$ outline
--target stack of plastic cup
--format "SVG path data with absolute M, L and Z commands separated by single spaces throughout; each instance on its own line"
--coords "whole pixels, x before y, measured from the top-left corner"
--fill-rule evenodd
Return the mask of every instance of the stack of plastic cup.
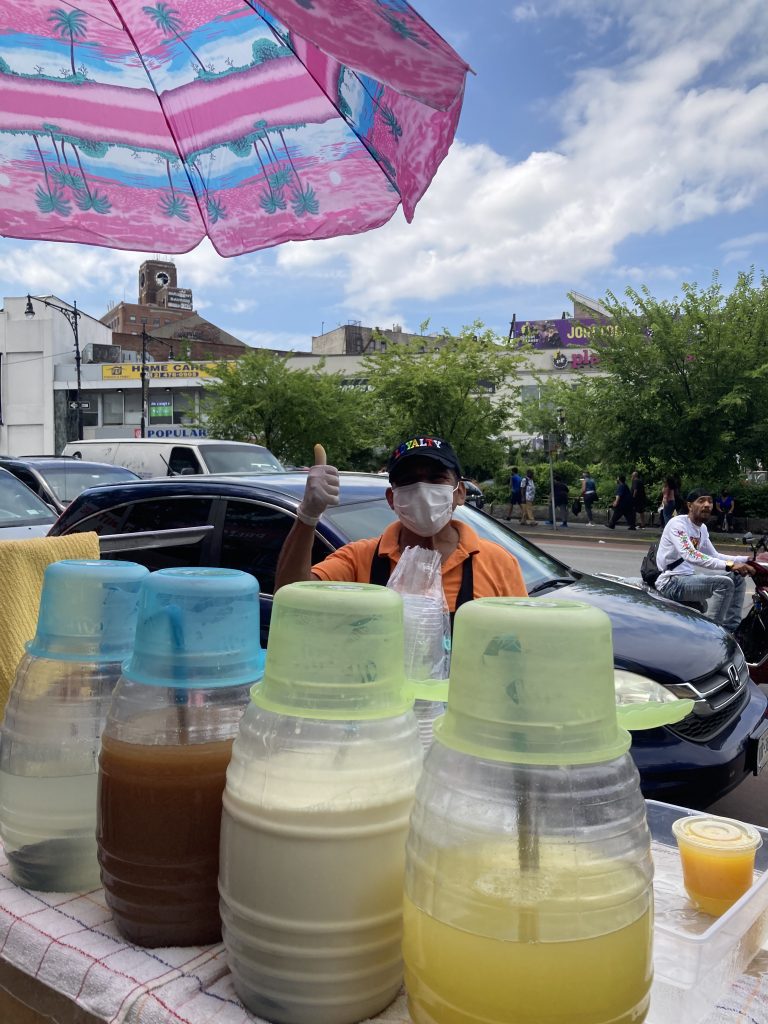
M 224 942 L 236 990 L 247 1007 L 261 1018 L 292 1024 L 345 1024 L 375 1015 L 395 997 L 402 980 L 400 953 L 404 843 L 422 755 L 403 668 L 402 600 L 393 590 L 365 584 L 309 582 L 283 587 L 275 596 L 264 682 L 255 687 L 235 743 L 224 796 L 220 887 Z
M 427 596 L 408 594 L 402 594 L 404 619 L 404 661 L 406 678 L 420 683 L 447 679 L 450 665 L 450 619 L 442 604 Z M 420 698 L 415 701 L 414 710 L 417 720 L 420 739 L 425 752 L 432 744 L 434 723 L 445 710 L 445 702 Z
M 95 835 L 96 815 L 97 765 L 101 735 L 114 687 L 119 677 L 122 662 L 133 648 L 140 584 L 150 575 L 145 567 L 124 561 L 66 560 L 50 564 L 45 571 L 36 636 L 27 646 L 10 693 L 1 732 L 0 769 L 0 830 L 14 881 L 32 889 L 67 891 L 91 889 L 99 885 Z

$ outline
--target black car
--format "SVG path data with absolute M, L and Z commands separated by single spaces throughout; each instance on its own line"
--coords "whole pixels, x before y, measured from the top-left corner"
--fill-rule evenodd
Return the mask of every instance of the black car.
M 0 456 L 0 467 L 6 470 L 24 483 L 47 504 L 58 513 L 64 510 L 75 497 L 85 489 L 103 483 L 120 483 L 138 479 L 138 475 L 125 468 L 97 462 L 90 462 L 67 456 L 34 456 L 16 457 Z
M 678 724 L 634 733 L 632 752 L 640 771 L 645 795 L 670 802 L 706 806 L 736 786 L 748 773 L 760 770 L 768 749 L 767 699 L 750 679 L 745 659 L 733 638 L 714 623 L 681 606 L 647 596 L 642 591 L 575 571 L 481 511 L 465 506 L 456 513 L 482 535 L 510 550 L 518 558 L 530 595 L 582 600 L 607 612 L 612 622 L 617 691 L 629 698 L 694 698 L 694 710 Z M 266 643 L 277 558 L 305 487 L 306 473 L 288 473 L 280 476 L 244 477 L 205 476 L 148 480 L 93 488 L 80 495 L 61 516 L 50 533 L 58 535 L 92 530 L 111 539 L 102 542 L 106 556 L 134 559 L 153 570 L 165 567 L 195 565 L 233 567 L 253 573 L 261 583 L 263 639 Z M 348 541 L 378 535 L 395 517 L 383 496 L 389 482 L 385 476 L 342 473 L 341 504 L 326 511 L 316 528 L 313 562 Z

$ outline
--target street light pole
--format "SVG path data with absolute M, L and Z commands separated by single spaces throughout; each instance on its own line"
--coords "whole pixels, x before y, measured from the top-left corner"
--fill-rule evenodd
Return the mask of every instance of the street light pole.
M 78 311 L 76 301 L 72 303 L 72 308 L 61 306 L 43 298 L 35 297 L 35 301 L 42 302 L 46 307 L 54 309 L 61 313 L 69 323 L 74 335 L 75 360 L 76 372 L 76 396 L 78 431 L 78 440 L 83 441 L 83 404 L 81 398 L 81 356 L 79 340 L 78 321 L 82 314 Z M 24 316 L 30 319 L 35 316 L 31 295 L 28 293 Z
M 144 321 L 142 324 L 142 347 L 141 378 L 141 420 L 140 429 L 142 438 L 146 438 L 146 433 L 148 418 L 148 399 L 147 376 L 147 336 Z

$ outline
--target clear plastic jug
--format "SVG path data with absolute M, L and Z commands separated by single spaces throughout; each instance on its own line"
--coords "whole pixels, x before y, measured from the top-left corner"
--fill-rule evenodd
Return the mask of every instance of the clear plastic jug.
M 227 776 L 222 823 L 220 891 L 224 942 L 237 993 L 251 1012 L 269 1020 L 291 1024 L 347 1024 L 376 1014 L 394 998 L 401 986 L 402 893 L 405 837 L 422 756 L 410 694 L 404 678 L 402 602 L 397 593 L 365 584 L 310 582 L 283 587 L 275 596 L 265 674 L 241 723 Z
M 250 686 L 262 676 L 264 655 L 259 642 L 259 587 L 253 576 L 236 570 L 181 568 L 154 572 L 142 586 L 134 651 L 115 690 L 104 733 L 99 764 L 98 853 L 106 899 L 119 931 L 133 943 L 144 946 L 198 945 L 219 941 L 221 933 L 217 886 L 221 800 L 233 739 L 249 697 Z
M 50 564 L 45 571 L 36 634 L 19 664 L 0 729 L 0 831 L 14 882 L 27 888 L 51 891 L 86 891 L 100 885 L 95 836 L 96 816 L 97 764 L 101 733 L 122 660 L 129 655 L 134 639 L 139 587 L 149 571 L 134 563 L 117 561 L 65 560 Z
M 467 603 L 456 614 L 448 709 L 438 723 L 417 792 L 407 847 L 403 947 L 409 1008 L 414 1024 L 638 1024 L 646 1018 L 651 980 L 652 876 L 649 835 L 637 771 L 628 753 L 631 738 L 616 722 L 610 619 L 600 611 L 574 602 L 493 598 Z

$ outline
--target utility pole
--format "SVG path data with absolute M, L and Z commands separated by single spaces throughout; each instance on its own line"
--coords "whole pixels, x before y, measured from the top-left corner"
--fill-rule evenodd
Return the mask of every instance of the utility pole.
M 43 298 L 35 297 L 35 301 L 42 302 L 46 307 L 54 309 L 59 312 L 67 319 L 73 332 L 74 338 L 76 377 L 76 403 L 78 431 L 78 440 L 83 441 L 83 402 L 81 396 L 81 356 L 79 338 L 78 322 L 81 315 L 74 300 L 72 308 L 64 307 Z M 35 317 L 31 296 L 28 292 L 24 314 L 27 319 L 31 319 Z
M 142 321 L 142 345 L 141 378 L 141 422 L 140 429 L 142 438 L 146 438 L 146 433 L 148 421 L 148 399 L 147 376 L 147 343 L 148 337 L 146 331 L 146 321 Z

